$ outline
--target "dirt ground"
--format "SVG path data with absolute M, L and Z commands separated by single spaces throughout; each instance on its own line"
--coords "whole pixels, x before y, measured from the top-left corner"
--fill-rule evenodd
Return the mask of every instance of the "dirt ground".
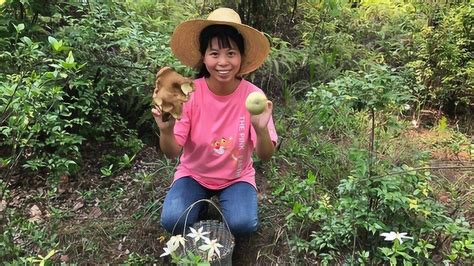
M 84 158 L 84 171 L 74 177 L 63 176 L 57 186 L 57 196 L 48 199 L 48 185 L 43 178 L 30 178 L 22 180 L 37 180 L 33 182 L 23 182 L 18 178 L 13 178 L 19 182 L 11 187 L 11 201 L 7 203 L 8 208 L 14 208 L 20 211 L 31 220 L 35 220 L 50 231 L 55 231 L 60 242 L 55 260 L 65 263 L 95 264 L 100 263 L 122 263 L 127 261 L 139 263 L 152 260 L 159 265 L 168 263 L 166 259 L 160 258 L 168 235 L 159 225 L 161 205 L 171 181 L 173 165 L 162 165 L 163 157 L 153 146 L 145 147 L 137 156 L 132 167 L 112 177 L 102 177 L 99 171 L 100 165 L 96 155 L 105 151 L 91 145 Z M 261 226 L 257 233 L 249 238 L 237 239 L 232 258 L 234 265 L 253 265 L 259 261 L 265 264 L 276 262 L 286 247 L 279 246 L 283 215 L 274 215 L 275 206 L 271 206 L 271 201 L 268 196 L 268 185 L 266 179 L 259 176 L 257 182 L 260 189 L 259 193 Z M 48 252 L 32 245 L 31 249 L 41 254 Z M 210 211 L 210 216 L 218 217 Z M 15 173 L 20 176 L 25 173 Z M 145 261 L 140 259 L 146 257 Z
M 162 155 L 152 146 L 145 147 L 137 156 L 131 168 L 111 177 L 102 177 L 100 171 L 100 162 L 96 159 L 99 154 L 105 154 L 106 150 L 91 144 L 85 154 L 83 171 L 76 177 L 62 177 L 53 196 L 48 198 L 48 185 L 44 178 L 13 178 L 19 182 L 13 185 L 11 191 L 11 201 L 7 204 L 9 208 L 15 208 L 31 219 L 35 219 L 56 234 L 60 244 L 57 248 L 61 251 L 54 257 L 57 262 L 86 264 L 131 262 L 131 264 L 154 261 L 158 265 L 170 263 L 166 259 L 160 258 L 168 235 L 158 224 L 161 206 L 171 179 L 175 162 L 168 161 L 164 163 Z M 286 264 L 288 251 L 286 231 L 284 227 L 286 215 L 291 211 L 274 204 L 269 184 L 261 172 L 257 172 L 257 184 L 259 188 L 259 212 L 261 225 L 257 233 L 247 239 L 237 239 L 232 261 L 234 265 L 267 265 Z M 434 185 L 438 199 L 449 207 L 452 213 L 464 212 L 472 225 L 474 221 L 472 187 L 474 183 L 473 162 L 470 154 L 463 152 L 454 154 L 441 147 L 432 151 L 431 165 L 433 173 L 441 178 Z M 413 130 L 410 137 L 420 140 L 421 148 L 434 147 L 433 142 L 443 138 L 428 130 Z M 31 248 L 40 254 L 44 254 L 44 250 L 32 246 Z M 38 180 L 33 183 L 20 180 Z M 20 175 L 26 173 L 14 173 Z

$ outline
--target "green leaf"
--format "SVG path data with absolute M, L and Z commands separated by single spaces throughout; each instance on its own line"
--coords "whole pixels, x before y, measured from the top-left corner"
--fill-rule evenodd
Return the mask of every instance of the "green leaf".
M 46 255 L 47 256 L 43 258 L 46 260 L 50 258 L 54 255 L 55 255 L 57 251 L 53 249 L 54 250 L 52 250 Z
M 76 64 L 74 58 L 72 51 L 69 51 L 68 56 L 65 61 L 62 61 L 60 65 L 66 69 L 70 69 L 75 68 Z
M 449 257 L 448 258 L 452 261 L 456 260 L 458 256 L 457 254 L 451 254 L 447 256 Z
M 392 256 L 391 258 L 390 256 L 390 264 L 393 265 L 397 265 L 397 261 L 396 256 Z
M 55 37 L 50 36 L 48 38 L 49 43 L 52 45 L 54 51 L 58 52 L 63 50 L 63 42 L 62 40 L 58 41 L 54 38 Z
M 316 183 L 316 175 L 310 171 L 309 171 L 307 175 L 307 183 L 308 185 L 312 185 Z
M 125 162 L 129 162 L 130 160 L 129 156 L 127 155 L 129 154 L 124 154 L 123 157 L 123 161 Z
M 285 184 L 283 184 L 281 185 L 274 190 L 272 194 L 276 196 L 277 196 L 285 190 Z
M 72 51 L 70 51 L 66 60 L 66 63 L 71 64 L 75 63 L 74 62 L 74 59 Z
M 408 254 L 404 252 L 398 251 L 397 250 L 397 254 L 401 255 L 406 259 L 411 260 L 409 259 L 413 259 L 413 257 L 412 257 Z
M 295 202 L 293 208 L 293 213 L 297 214 L 300 213 L 303 206 L 301 203 L 297 202 Z
M 25 36 L 21 38 L 21 41 L 29 46 L 30 46 L 34 43 L 33 42 L 29 37 Z
M 393 254 L 393 253 L 392 249 L 384 247 L 379 249 L 383 252 L 384 255 L 388 257 L 389 256 Z
M 22 22 L 21 24 L 15 25 L 13 25 L 15 28 L 17 32 L 18 33 L 19 33 L 26 28 L 25 27 L 25 26 Z
M 58 42 L 54 37 L 50 36 L 48 36 L 48 42 L 53 45 L 58 43 Z

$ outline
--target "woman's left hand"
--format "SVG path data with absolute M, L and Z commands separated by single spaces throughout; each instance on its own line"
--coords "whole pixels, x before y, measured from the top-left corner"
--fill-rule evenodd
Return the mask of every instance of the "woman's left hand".
M 257 133 L 267 129 L 267 126 L 270 119 L 272 115 L 273 104 L 271 101 L 267 101 L 267 105 L 262 113 L 258 115 L 251 115 L 251 121 L 252 125 Z

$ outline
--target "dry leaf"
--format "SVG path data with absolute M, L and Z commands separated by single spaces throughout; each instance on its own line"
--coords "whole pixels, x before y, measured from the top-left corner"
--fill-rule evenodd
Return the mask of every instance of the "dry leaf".
M 33 205 L 30 209 L 30 216 L 41 216 L 42 214 L 41 210 L 39 208 L 37 205 Z
M 83 201 L 79 201 L 74 205 L 73 210 L 74 212 L 78 210 L 84 206 L 84 205 Z
M 60 181 L 58 185 L 58 192 L 61 194 L 67 191 L 67 186 L 69 182 L 69 177 L 66 175 L 64 175 L 60 177 Z
M 99 207 L 93 207 L 90 213 L 89 212 L 89 217 L 93 218 L 97 218 L 102 215 L 102 213 Z
M 38 206 L 37 205 L 33 205 L 30 209 L 30 218 L 28 220 L 31 222 L 41 222 L 43 218 L 42 217 L 42 213 Z
M 60 261 L 63 262 L 68 262 L 69 260 L 69 259 L 68 255 L 61 255 L 60 257 Z
M 1 212 L 6 209 L 7 205 L 7 202 L 5 200 L 1 200 L 0 203 L 0 212 Z
M 10 206 L 13 207 L 17 207 L 21 206 L 21 195 L 17 195 L 17 197 L 16 195 L 10 203 Z

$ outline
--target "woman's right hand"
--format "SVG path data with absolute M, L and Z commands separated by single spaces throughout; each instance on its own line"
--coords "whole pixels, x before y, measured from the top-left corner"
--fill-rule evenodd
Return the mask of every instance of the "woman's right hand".
M 170 117 L 165 123 L 163 120 L 163 114 L 159 108 L 156 105 L 151 111 L 157 125 L 160 131 L 159 142 L 159 146 L 162 151 L 168 158 L 173 159 L 179 156 L 182 150 L 182 148 L 177 142 L 174 134 L 175 118 L 170 115 Z
M 151 111 L 157 125 L 161 132 L 166 133 L 173 133 L 174 126 L 176 121 L 174 117 L 170 115 L 169 119 L 165 122 L 163 120 L 163 114 L 160 109 L 156 106 L 154 106 Z

